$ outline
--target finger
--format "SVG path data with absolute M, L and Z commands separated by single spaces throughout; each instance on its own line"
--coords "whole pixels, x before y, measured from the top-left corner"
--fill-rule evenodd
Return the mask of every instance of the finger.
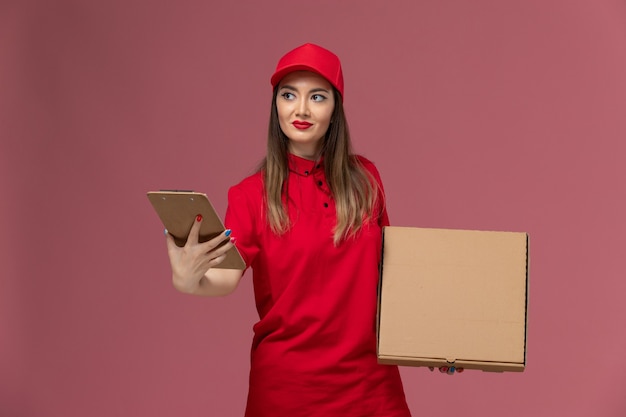
M 209 252 L 223 244 L 231 235 L 231 231 L 232 230 L 228 229 L 223 232 L 214 238 L 206 242 L 202 243 L 202 250 Z M 231 240 L 232 242 L 232 237 Z
M 195 218 L 189 233 L 186 245 L 189 244 L 198 244 L 199 242 L 199 234 L 202 221 L 202 216 L 203 215 L 199 214 Z
M 455 373 L 459 373 L 463 372 L 464 369 L 453 366 L 442 366 L 438 368 L 439 372 L 444 373 L 449 375 L 453 375 Z
M 212 258 L 224 255 L 234 246 L 234 238 L 232 238 L 224 244 L 214 249 L 212 249 L 207 252 Z
M 221 254 L 221 255 L 212 259 L 211 260 L 208 265 L 210 269 L 211 268 L 216 267 L 226 259 L 226 254 Z
M 204 265 L 208 268 L 211 268 L 216 266 L 223 262 L 226 259 L 228 251 L 234 247 L 234 243 L 235 239 L 231 238 L 229 242 L 217 248 L 207 252 L 206 257 L 207 261 Z

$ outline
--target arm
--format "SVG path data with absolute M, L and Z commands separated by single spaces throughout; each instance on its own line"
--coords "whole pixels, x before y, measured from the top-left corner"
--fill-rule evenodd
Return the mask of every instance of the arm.
M 219 269 L 211 268 L 207 272 L 200 281 L 198 288 L 192 293 L 196 295 L 207 296 L 222 296 L 230 294 L 236 289 L 243 274 L 243 270 L 229 269 Z
M 228 230 L 213 239 L 203 243 L 198 243 L 198 237 L 202 219 L 199 215 L 191 228 L 187 242 L 184 247 L 178 247 L 171 235 L 167 234 L 167 248 L 172 270 L 172 281 L 175 288 L 184 293 L 206 296 L 221 296 L 229 294 L 236 288 L 243 274 L 242 270 L 220 269 L 213 268 L 225 259 L 227 251 L 233 247 L 234 239 L 230 238 L 230 231 Z M 220 246 L 224 241 L 228 242 Z

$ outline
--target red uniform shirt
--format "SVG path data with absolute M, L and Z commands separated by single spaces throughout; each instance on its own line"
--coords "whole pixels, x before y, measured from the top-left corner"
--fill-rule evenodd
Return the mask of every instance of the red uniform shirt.
M 251 176 L 229 190 L 226 223 L 237 239 L 237 246 L 248 266 L 252 268 L 256 304 L 260 319 L 254 326 L 249 390 L 246 416 L 251 417 L 323 417 L 408 417 L 409 413 L 397 367 L 377 364 L 375 329 L 378 275 L 381 246 L 381 227 L 389 223 L 383 200 L 377 212 L 381 214 L 364 226 L 358 236 L 334 246 L 332 233 L 336 220 L 335 206 L 322 167 L 309 160 L 289 155 L 290 170 L 286 189 L 288 208 L 292 226 L 284 235 L 276 235 L 270 230 L 265 217 L 263 178 L 261 172 Z M 363 157 L 359 159 L 380 185 L 380 177 L 374 165 Z

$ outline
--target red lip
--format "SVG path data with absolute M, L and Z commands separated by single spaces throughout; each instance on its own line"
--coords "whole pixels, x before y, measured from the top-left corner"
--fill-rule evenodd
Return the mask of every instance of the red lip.
M 308 123 L 310 122 L 296 120 L 292 123 L 295 128 L 302 130 L 307 129 L 312 126 L 312 123 Z

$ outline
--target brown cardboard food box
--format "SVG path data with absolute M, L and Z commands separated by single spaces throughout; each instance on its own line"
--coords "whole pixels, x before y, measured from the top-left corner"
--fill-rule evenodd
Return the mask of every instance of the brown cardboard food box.
M 528 238 L 527 233 L 416 228 L 406 227 L 385 227 L 383 233 L 383 249 L 378 310 L 378 363 L 417 366 L 451 366 L 488 371 L 523 371 L 525 367 L 528 281 Z

